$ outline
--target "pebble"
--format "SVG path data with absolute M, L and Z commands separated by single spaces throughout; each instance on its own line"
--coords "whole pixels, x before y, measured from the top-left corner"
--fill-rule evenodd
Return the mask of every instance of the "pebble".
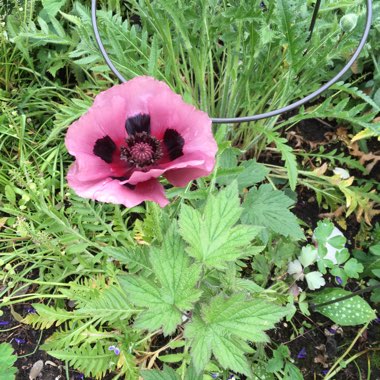
M 42 370 L 44 365 L 42 360 L 38 360 L 40 361 L 35 362 L 33 366 L 30 371 L 29 376 L 29 380 L 35 380 L 40 374 Z

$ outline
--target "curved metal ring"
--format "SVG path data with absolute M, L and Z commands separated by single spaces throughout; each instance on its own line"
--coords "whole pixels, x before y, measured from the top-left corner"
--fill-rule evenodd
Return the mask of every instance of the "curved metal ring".
M 279 109 L 264 113 L 250 116 L 231 118 L 211 118 L 213 123 L 223 124 L 224 123 L 237 123 L 254 121 L 279 115 L 280 114 L 294 109 L 303 105 L 318 96 L 339 80 L 350 68 L 357 59 L 367 40 L 372 22 L 372 0 L 366 0 L 367 9 L 365 29 L 359 44 L 355 52 L 345 66 L 340 70 L 338 74 L 322 86 L 317 90 L 305 97 L 289 105 Z M 105 49 L 100 37 L 98 29 L 96 16 L 97 0 L 92 0 L 92 6 L 91 11 L 93 30 L 99 48 L 108 66 L 121 82 L 126 82 L 126 80 L 116 68 L 111 61 Z

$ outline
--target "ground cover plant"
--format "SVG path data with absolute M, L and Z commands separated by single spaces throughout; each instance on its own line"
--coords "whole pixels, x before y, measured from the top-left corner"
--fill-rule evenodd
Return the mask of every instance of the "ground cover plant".
M 379 61 L 380 6 L 375 2 L 371 36 L 360 58 L 343 79 L 321 97 L 294 112 L 252 123 L 212 125 L 206 114 L 219 117 L 254 114 L 284 106 L 312 92 L 341 68 L 355 49 L 364 26 L 365 8 L 361 1 L 323 1 L 312 37 L 308 30 L 315 4 L 296 0 L 250 1 L 99 1 L 98 26 L 109 55 L 127 80 L 146 75 L 165 83 L 157 93 L 158 108 L 146 115 L 139 102 L 141 83 L 121 111 L 140 104 L 126 119 L 127 144 L 115 140 L 118 112 L 114 112 L 118 100 L 106 98 L 106 90 L 119 83 L 102 59 L 92 34 L 89 1 L 54 0 L 16 1 L 0 3 L 0 135 L 0 263 L 1 267 L 0 378 L 9 379 L 234 379 L 375 379 L 379 377 L 380 228 L 379 187 L 380 86 Z M 120 191 L 93 189 L 107 169 L 115 170 L 115 153 L 121 157 L 137 175 L 113 175 L 112 182 Z M 186 133 L 188 119 L 200 129 L 201 137 Z M 106 140 L 92 128 L 82 133 L 92 123 L 108 130 Z M 181 109 L 195 112 L 175 120 Z M 166 122 L 159 129 L 155 112 Z M 154 188 L 140 187 L 153 179 Z M 145 146 L 143 153 L 131 148 Z M 173 119 L 182 125 L 170 126 Z

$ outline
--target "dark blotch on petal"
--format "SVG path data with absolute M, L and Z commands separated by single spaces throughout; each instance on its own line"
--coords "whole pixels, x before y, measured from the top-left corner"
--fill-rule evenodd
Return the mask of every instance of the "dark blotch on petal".
M 113 154 L 116 149 L 116 145 L 111 138 L 107 135 L 106 136 L 102 138 L 97 140 L 94 146 L 93 151 L 94 154 L 99 157 L 107 163 L 111 163 Z
M 129 177 L 125 176 L 118 176 L 120 177 L 114 176 L 109 177 L 114 180 L 116 180 L 123 181 L 128 180 Z
M 138 115 L 131 117 L 126 120 L 125 127 L 127 132 L 129 136 L 131 136 L 137 133 L 139 133 L 146 132 L 149 136 L 150 132 L 150 115 L 146 114 L 138 114 Z
M 185 141 L 183 137 L 175 130 L 173 129 L 167 129 L 165 132 L 163 140 L 168 152 L 170 160 L 174 160 L 179 157 L 183 155 L 183 148 Z
M 125 176 L 117 177 L 111 176 L 113 177 L 109 177 L 112 179 L 122 181 L 128 180 L 129 177 Z M 128 184 L 130 183 L 126 183 L 122 185 L 124 186 L 130 189 L 130 190 L 134 190 L 136 187 L 136 185 Z
M 131 184 L 127 183 L 126 182 L 123 186 L 127 187 L 128 189 L 133 190 L 136 188 L 136 185 Z

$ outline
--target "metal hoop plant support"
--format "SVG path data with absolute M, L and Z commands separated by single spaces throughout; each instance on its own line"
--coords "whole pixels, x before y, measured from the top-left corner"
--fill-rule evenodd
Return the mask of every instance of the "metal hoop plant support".
M 250 122 L 275 116 L 294 109 L 303 105 L 318 96 L 339 80 L 350 68 L 356 60 L 361 52 L 367 40 L 371 26 L 372 16 L 372 0 L 366 0 L 366 5 L 367 9 L 366 16 L 366 25 L 360 42 L 355 52 L 343 68 L 331 79 L 317 90 L 303 98 L 287 106 L 265 113 L 242 117 L 215 118 L 211 118 L 213 123 L 221 124 L 224 123 L 235 123 Z M 101 40 L 97 24 L 96 14 L 97 4 L 97 0 L 92 0 L 92 7 L 91 12 L 93 29 L 96 40 L 101 53 L 110 69 L 118 78 L 122 82 L 126 82 L 126 80 L 113 64 L 108 55 Z M 315 6 L 309 32 L 310 30 L 309 38 L 310 40 L 312 34 L 320 6 L 321 0 L 317 0 Z

